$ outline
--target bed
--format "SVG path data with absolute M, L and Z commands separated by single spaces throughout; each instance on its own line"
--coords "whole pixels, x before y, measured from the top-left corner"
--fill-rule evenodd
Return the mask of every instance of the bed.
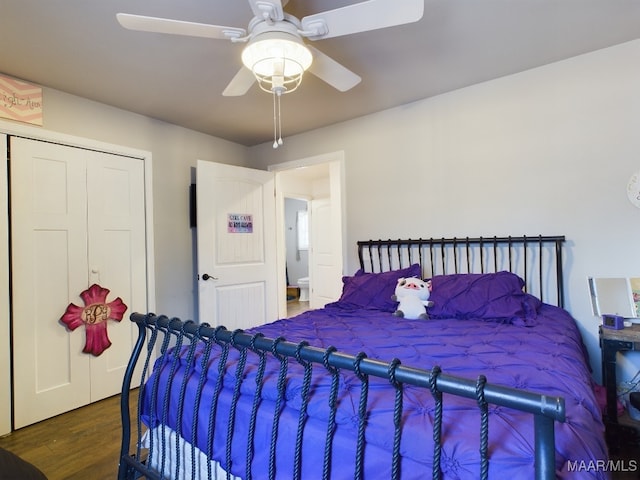
M 149 314 L 132 314 L 141 332 L 122 386 L 123 437 L 119 479 L 146 478 L 314 479 L 319 478 L 344 479 L 610 478 L 608 458 L 600 407 L 596 403 L 586 351 L 574 319 L 564 309 L 562 236 L 527 236 L 358 241 L 359 271 L 344 277 L 342 298 L 327 306 L 242 332 Z M 396 303 L 391 299 L 398 277 L 430 278 L 432 286 L 428 321 L 394 317 Z M 129 418 L 131 385 L 136 386 L 137 414 L 133 422 Z M 131 379 L 138 358 L 145 365 L 139 379 Z

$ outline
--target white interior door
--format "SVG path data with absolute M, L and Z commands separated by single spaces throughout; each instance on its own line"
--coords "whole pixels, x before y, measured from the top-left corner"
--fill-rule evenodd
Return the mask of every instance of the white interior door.
M 310 229 L 311 239 L 310 264 L 310 308 L 314 309 L 323 307 L 328 303 L 336 301 L 340 297 L 341 289 L 342 264 L 339 251 L 341 244 L 341 236 L 338 229 L 340 225 L 336 223 L 331 199 L 317 199 L 311 201 L 311 222 Z
M 203 161 L 197 161 L 197 259 L 199 278 L 199 321 L 216 326 L 221 324 L 231 330 L 239 328 L 243 329 L 275 320 L 278 313 L 276 260 L 276 241 L 274 175 L 270 172 Z
M 120 296 L 130 310 L 146 311 L 146 271 L 144 211 L 144 187 L 142 162 L 83 149 L 12 137 L 11 144 L 12 309 L 14 376 L 14 425 L 18 428 L 78 407 L 120 391 L 123 369 L 132 349 L 134 338 L 134 327 L 126 318 L 120 323 L 109 321 L 107 329 L 112 345 L 99 357 L 84 353 L 85 334 L 83 326 L 71 332 L 59 321 L 69 303 L 84 306 L 79 294 L 94 282 L 111 290 L 107 303 Z

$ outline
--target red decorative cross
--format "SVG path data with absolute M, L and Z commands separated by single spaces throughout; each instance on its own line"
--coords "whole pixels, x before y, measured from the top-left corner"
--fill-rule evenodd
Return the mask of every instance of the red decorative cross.
M 60 320 L 72 331 L 83 324 L 86 326 L 86 341 L 83 352 L 98 356 L 111 346 L 107 333 L 107 320 L 121 321 L 127 308 L 119 296 L 113 302 L 106 303 L 106 297 L 111 291 L 95 284 L 80 294 L 85 304 L 84 308 L 71 303 Z

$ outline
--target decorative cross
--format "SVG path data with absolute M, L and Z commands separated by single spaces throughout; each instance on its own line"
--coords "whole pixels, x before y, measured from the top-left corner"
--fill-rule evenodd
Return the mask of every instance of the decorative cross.
M 107 320 L 121 321 L 127 308 L 119 296 L 113 302 L 106 303 L 106 297 L 111 291 L 96 284 L 94 284 L 80 294 L 85 304 L 84 308 L 70 303 L 60 320 L 72 331 L 84 323 L 86 327 L 86 341 L 83 352 L 98 356 L 111 346 L 107 333 Z

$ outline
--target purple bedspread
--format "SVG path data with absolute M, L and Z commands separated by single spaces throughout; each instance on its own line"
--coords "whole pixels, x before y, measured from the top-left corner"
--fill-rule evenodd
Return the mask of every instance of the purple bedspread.
M 607 456 L 600 411 L 596 403 L 584 347 L 575 322 L 566 311 L 544 304 L 539 309 L 535 325 L 527 326 L 476 319 L 450 319 L 410 320 L 397 318 L 390 313 L 372 309 L 355 309 L 338 303 L 288 319 L 284 319 L 255 329 L 272 338 L 282 336 L 292 342 L 307 340 L 311 345 L 323 348 L 333 345 L 345 353 L 365 352 L 367 356 L 387 362 L 396 357 L 405 365 L 429 370 L 438 364 L 445 373 L 475 380 L 482 373 L 490 383 L 566 398 L 566 423 L 556 423 L 556 470 L 559 478 L 608 478 L 608 474 L 583 467 L 597 461 L 606 461 Z M 489 477 L 493 479 L 519 479 L 534 478 L 533 416 L 491 405 L 489 425 Z M 479 414 L 475 401 L 444 395 L 442 470 L 445 479 L 475 479 L 479 477 Z M 430 479 L 432 469 L 434 404 L 429 390 L 405 386 L 401 471 L 403 479 Z M 365 479 L 391 479 L 393 391 L 385 380 L 371 380 L 365 454 Z M 219 430 L 215 436 L 214 457 L 235 475 L 244 476 L 246 457 L 245 439 L 255 386 L 256 367 L 250 365 L 242 384 L 242 395 L 237 403 L 236 430 L 242 435 L 234 438 L 231 468 L 225 462 L 226 427 L 235 372 L 235 367 L 227 367 L 217 419 Z M 332 463 L 332 478 L 353 478 L 360 386 L 349 372 L 341 376 Z M 330 379 L 323 373 L 313 373 L 312 398 L 305 426 L 302 479 L 320 478 L 325 443 Z M 277 479 L 291 478 L 292 455 L 299 413 L 302 368 L 291 358 L 292 373 L 287 383 L 286 402 L 279 426 Z M 267 369 L 255 439 L 254 478 L 265 478 L 276 393 L 278 363 L 274 360 Z M 212 358 L 208 379 L 199 406 L 198 446 L 206 451 L 206 428 L 210 397 L 217 375 L 217 360 Z M 200 368 L 197 360 L 195 371 L 191 375 L 181 433 L 185 439 L 191 439 L 192 407 Z M 178 396 L 180 382 L 175 380 L 172 389 L 174 398 Z M 174 429 L 176 409 L 172 407 L 169 425 Z M 149 421 L 149 405 L 145 403 L 143 419 Z M 148 387 L 145 392 L 147 403 L 151 394 Z M 238 358 L 233 348 L 229 358 Z

